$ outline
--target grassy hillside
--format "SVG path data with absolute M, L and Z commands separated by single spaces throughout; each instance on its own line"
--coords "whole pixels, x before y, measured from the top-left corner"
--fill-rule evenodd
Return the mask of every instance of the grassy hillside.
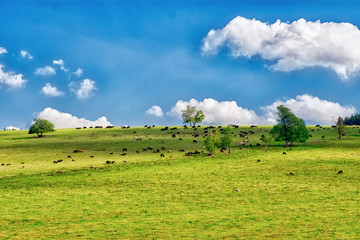
M 0 165 L 0 204 L 0 238 L 13 238 L 17 239 L 46 238 L 71 239 L 79 238 L 142 239 L 188 239 L 251 238 L 255 239 L 274 238 L 326 238 L 349 239 L 360 238 L 359 218 L 360 214 L 359 184 L 360 180 L 360 134 L 358 128 L 347 128 L 343 141 L 338 141 L 336 132 L 328 127 L 320 128 L 310 127 L 312 138 L 306 143 L 291 148 L 283 148 L 281 143 L 275 143 L 268 148 L 256 146 L 262 134 L 267 134 L 270 127 L 263 126 L 255 128 L 243 127 L 234 129 L 234 141 L 231 155 L 218 152 L 210 158 L 204 154 L 185 156 L 186 152 L 202 151 L 204 127 L 197 130 L 179 128 L 175 130 L 162 131 L 158 128 L 103 129 L 59 130 L 44 138 L 35 138 L 24 131 L 0 132 Z M 240 131 L 253 131 L 244 147 L 237 145 L 245 139 L 239 136 Z M 73 153 L 77 149 L 82 149 L 81 153 Z M 106 161 L 116 161 L 107 165 Z

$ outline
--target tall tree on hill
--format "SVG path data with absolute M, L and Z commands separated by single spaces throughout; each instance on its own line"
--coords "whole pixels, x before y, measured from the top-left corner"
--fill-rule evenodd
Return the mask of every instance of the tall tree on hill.
M 200 123 L 204 120 L 205 116 L 205 115 L 202 110 L 197 110 L 196 106 L 192 106 L 188 104 L 187 106 L 186 104 L 186 109 L 182 110 L 182 118 L 184 123 L 189 123 L 194 126 L 197 124 L 195 123 Z
M 296 117 L 296 115 L 291 112 L 290 109 L 282 105 L 277 106 L 278 124 L 271 129 L 270 133 L 276 141 L 285 141 L 285 146 L 288 147 L 290 142 L 291 147 L 294 142 L 305 142 L 309 138 L 309 134 L 305 124 L 303 120 Z
M 223 148 L 226 148 L 229 154 L 231 153 L 231 145 L 233 141 L 233 137 L 231 133 L 231 129 L 228 125 L 228 127 L 224 128 L 222 132 L 221 131 L 222 137 L 220 139 L 219 146 Z
M 47 120 L 43 119 L 34 119 L 34 123 L 30 128 L 28 133 L 31 134 L 35 133 L 39 136 L 37 137 L 42 137 L 43 135 L 43 133 L 50 132 L 51 132 L 55 131 L 55 127 L 54 124 Z
M 338 137 L 340 141 L 341 139 L 343 134 L 344 134 L 346 127 L 344 124 L 344 120 L 343 118 L 339 116 L 337 121 L 336 124 L 335 130 L 338 132 Z

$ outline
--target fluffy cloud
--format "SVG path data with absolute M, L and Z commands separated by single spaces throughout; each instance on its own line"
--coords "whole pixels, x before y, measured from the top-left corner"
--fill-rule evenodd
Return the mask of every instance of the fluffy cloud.
M 278 20 L 273 24 L 269 24 L 253 19 L 248 19 L 238 16 L 227 24 L 223 29 L 217 30 L 211 30 L 203 40 L 202 51 L 203 54 L 216 54 L 223 45 L 229 47 L 233 56 L 238 57 L 244 56 L 249 58 L 255 55 L 260 55 L 263 59 L 275 62 L 269 68 L 275 71 L 283 71 L 288 72 L 309 67 L 319 66 L 331 69 L 336 72 L 341 79 L 345 80 L 354 75 L 359 73 L 360 69 L 360 32 L 357 27 L 349 23 L 320 22 L 320 21 L 313 22 L 300 19 L 291 23 L 285 23 Z
M 66 69 L 65 66 L 64 61 L 61 59 L 57 60 L 53 60 L 53 65 L 59 65 L 61 70 L 65 71 L 63 72 L 68 72 L 69 70 L 70 69 Z
M 107 119 L 105 116 L 103 116 L 94 121 L 91 121 L 84 118 L 79 118 L 68 113 L 61 112 L 55 109 L 49 108 L 45 108 L 43 111 L 38 114 L 37 113 L 37 117 L 51 121 L 55 126 L 55 128 L 69 128 L 82 127 L 87 126 L 85 127 L 96 126 L 107 126 L 112 125 Z
M 5 48 L 1 47 L 0 48 L 0 55 L 8 52 L 7 51 Z
M 10 131 L 19 130 L 21 129 L 13 126 L 9 126 L 3 129 L 6 131 Z
M 28 59 L 30 60 L 33 59 L 33 56 L 28 53 L 29 52 L 25 50 L 21 50 L 20 52 L 20 56 L 23 58 Z
M 19 88 L 26 84 L 26 80 L 24 79 L 22 74 L 16 74 L 13 72 L 4 72 L 3 70 L 4 66 L 0 64 L 0 88 L 2 84 L 10 88 Z
M 181 119 L 181 111 L 185 109 L 188 104 L 196 106 L 198 110 L 202 110 L 205 115 L 204 123 L 211 124 L 220 124 L 224 125 L 229 124 L 237 124 L 242 125 L 257 124 L 264 123 L 264 120 L 259 117 L 254 111 L 243 108 L 237 105 L 236 101 L 224 101 L 220 102 L 211 98 L 207 98 L 202 101 L 197 101 L 196 99 L 192 99 L 188 102 L 181 100 L 179 100 L 167 115 L 177 117 Z
M 57 74 L 56 73 L 55 69 L 50 66 L 46 66 L 42 68 L 37 68 L 34 73 L 37 75 L 45 76 L 49 76 Z
M 352 106 L 343 106 L 338 103 L 320 99 L 317 97 L 305 94 L 303 95 L 299 95 L 294 99 L 280 100 L 276 101 L 272 104 L 262 108 L 265 112 L 265 117 L 269 123 L 273 124 L 276 123 L 277 115 L 276 116 L 277 106 L 282 105 L 289 108 L 296 116 L 303 119 L 306 123 L 324 124 L 329 125 L 334 124 L 339 116 L 346 117 L 356 113 L 356 109 Z
M 94 94 L 93 91 L 96 90 L 95 83 L 95 81 L 89 79 L 85 79 L 78 84 L 74 82 L 69 83 L 70 91 L 74 92 L 77 98 L 80 99 L 86 99 L 93 95 Z
M 54 87 L 49 83 L 48 83 L 42 88 L 41 92 L 45 95 L 50 97 L 54 97 L 63 96 L 64 94 L 65 93 L 59 90 L 55 87 Z
M 153 105 L 152 107 L 148 109 L 145 113 L 148 115 L 152 115 L 157 117 L 161 117 L 163 116 L 163 112 L 161 108 L 162 107 L 156 106 L 158 105 Z
M 76 72 L 71 73 L 77 76 L 78 77 L 82 76 L 83 72 L 83 69 L 79 68 L 75 71 Z

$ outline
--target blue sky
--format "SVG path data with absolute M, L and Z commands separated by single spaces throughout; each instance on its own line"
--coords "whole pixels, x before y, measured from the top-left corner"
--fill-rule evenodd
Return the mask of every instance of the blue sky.
M 314 117 L 307 119 L 303 113 L 308 110 L 292 102 L 305 102 L 315 108 L 323 109 L 323 103 L 332 109 L 339 108 L 334 114 L 351 114 L 360 109 L 358 98 L 360 87 L 360 75 L 356 72 L 344 80 L 333 68 L 316 65 L 289 71 L 276 71 L 268 68 L 278 61 L 257 53 L 250 57 L 236 56 L 232 53 L 235 47 L 225 42 L 213 54 L 206 54 L 201 48 L 210 29 L 221 30 L 237 16 L 250 20 L 255 19 L 267 25 L 274 24 L 277 19 L 289 24 L 302 18 L 309 21 L 333 22 L 337 23 L 346 22 L 360 27 L 360 6 L 357 1 L 279 1 L 0 1 L 0 47 L 7 50 L 0 57 L 3 73 L 21 74 L 26 83 L 14 88 L 0 80 L 0 129 L 10 126 L 28 128 L 32 120 L 45 109 L 49 108 L 93 121 L 104 115 L 112 125 L 141 125 L 148 124 L 165 125 L 182 124 L 178 114 L 183 102 L 188 103 L 193 97 L 198 108 L 205 108 L 215 120 L 208 119 L 207 123 L 248 123 L 238 119 L 247 117 L 235 111 L 248 110 L 254 116 L 264 119 L 272 115 L 271 106 L 278 101 L 288 104 L 309 123 L 329 123 L 324 112 L 316 112 Z M 162 116 L 144 113 L 155 104 L 162 109 Z M 36 70 L 48 66 L 56 72 L 40 74 Z M 229 107 L 229 112 L 221 113 L 219 106 Z M 41 90 L 49 83 L 53 89 Z M 204 103 L 204 99 L 212 99 L 216 102 Z M 234 119 L 230 115 L 234 110 L 238 117 Z M 20 50 L 26 51 L 29 55 L 21 56 Z M 74 74 L 79 68 L 83 71 L 81 75 Z M 217 114 L 227 116 L 218 120 Z M 355 66 L 358 57 L 352 56 Z M 63 64 L 53 63 L 62 60 Z M 338 59 L 343 56 L 340 51 Z M 208 104 L 213 104 L 211 110 Z M 343 42 L 344 46 L 350 43 Z

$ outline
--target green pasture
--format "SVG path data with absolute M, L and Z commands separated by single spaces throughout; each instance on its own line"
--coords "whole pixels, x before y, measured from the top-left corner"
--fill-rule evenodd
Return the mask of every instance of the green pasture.
M 0 239 L 217 239 L 360 239 L 360 128 L 348 126 L 342 141 L 337 140 L 337 133 L 330 127 L 308 127 L 312 136 L 306 143 L 283 149 L 283 143 L 274 142 L 267 149 L 260 141 L 261 135 L 269 134 L 270 125 L 253 128 L 242 126 L 233 130 L 235 136 L 231 155 L 219 151 L 208 157 L 203 147 L 204 126 L 196 130 L 179 127 L 174 130 L 161 131 L 159 127 L 149 129 L 142 127 L 123 129 L 68 129 L 58 130 L 42 138 L 37 138 L 24 131 L 0 131 Z M 249 133 L 247 143 L 239 135 L 240 131 Z M 188 156 L 184 154 L 196 150 L 204 153 Z M 107 165 L 106 161 L 116 161 Z M 79 148 L 82 152 L 74 153 Z M 154 149 L 144 151 L 148 147 Z

